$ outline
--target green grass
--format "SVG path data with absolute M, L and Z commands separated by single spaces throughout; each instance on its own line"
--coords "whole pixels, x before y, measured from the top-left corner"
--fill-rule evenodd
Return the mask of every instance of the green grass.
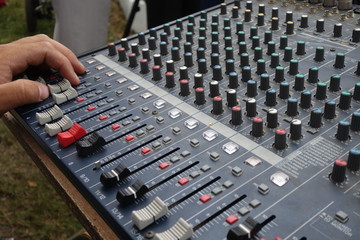
M 0 121 L 0 238 L 5 237 L 12 237 L 23 240 L 32 239 L 67 239 L 82 228 L 80 224 L 72 214 L 66 205 L 35 165 L 3 123 L 4 122 Z M 9 42 L 29 35 L 25 20 L 25 0 L 8 0 L 10 6 L 0 9 L 0 44 Z M 124 28 L 124 18 L 118 5 L 113 0 L 112 11 L 109 27 L 109 41 L 120 39 Z M 44 33 L 52 37 L 54 24 L 54 20 L 42 19 L 38 21 L 37 33 Z

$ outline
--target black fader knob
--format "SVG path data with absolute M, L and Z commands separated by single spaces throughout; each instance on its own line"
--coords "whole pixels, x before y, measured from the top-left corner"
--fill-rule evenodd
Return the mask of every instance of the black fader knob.
M 349 155 L 347 161 L 347 168 L 350 170 L 355 172 L 360 170 L 360 149 L 356 148 L 354 148 L 350 150 Z
M 341 183 L 345 181 L 346 177 L 346 168 L 347 164 L 346 160 L 340 158 L 335 160 L 332 171 L 330 175 L 330 179 L 335 183 Z
M 134 201 L 141 197 L 147 192 L 148 192 L 148 188 L 144 183 L 139 180 L 137 180 L 134 184 L 126 188 L 119 190 L 117 193 L 116 200 L 117 198 L 118 202 L 124 205 L 126 205 L 136 202 Z
M 336 134 L 336 138 L 341 141 L 345 141 L 349 140 L 349 136 L 350 124 L 348 121 L 341 120 L 338 124 L 337 132 Z
M 243 122 L 242 117 L 242 111 L 240 106 L 234 106 L 233 108 L 232 106 L 232 111 L 231 124 L 235 125 L 235 126 L 239 125 Z
M 106 140 L 100 135 L 96 132 L 93 132 L 89 137 L 85 138 L 82 139 L 76 142 L 76 146 L 77 152 L 79 156 L 88 156 L 95 152 L 106 144 Z
M 280 151 L 285 149 L 287 147 L 286 140 L 286 136 L 287 134 L 285 129 L 279 128 L 275 130 L 275 138 L 274 143 L 273 145 L 275 149 L 280 150 Z
M 100 178 L 100 182 L 105 186 L 112 186 L 129 176 L 131 172 L 130 171 L 130 170 L 123 165 L 121 164 L 119 164 L 116 168 L 108 172 L 105 172 L 101 174 Z

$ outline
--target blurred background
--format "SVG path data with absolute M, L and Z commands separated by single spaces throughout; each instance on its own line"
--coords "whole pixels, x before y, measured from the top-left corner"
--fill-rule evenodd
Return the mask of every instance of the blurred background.
M 69 239 L 83 228 L 70 211 L 67 206 L 24 151 L 15 138 L 4 125 L 0 120 L 0 239 L 13 237 L 15 240 L 19 239 L 23 240 L 30 239 Z M 36 18 L 36 28 L 33 33 L 29 33 L 26 18 L 26 14 L 25 0 L 7 0 L 8 5 L 0 9 L 0 44 L 6 43 L 20 38 L 38 33 L 44 33 L 51 37 L 53 36 L 55 21 L 52 9 L 41 9 L 42 14 Z M 111 12 L 109 20 L 109 28 L 108 41 L 112 41 L 116 39 L 120 39 L 123 33 L 126 22 L 125 17 L 118 1 L 113 0 L 111 3 Z

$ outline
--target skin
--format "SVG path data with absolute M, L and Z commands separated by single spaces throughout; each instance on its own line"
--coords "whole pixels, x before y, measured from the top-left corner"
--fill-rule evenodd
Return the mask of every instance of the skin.
M 34 81 L 23 79 L 12 81 L 13 77 L 25 71 L 30 66 L 37 66 L 42 67 L 46 66 L 57 70 L 65 78 L 69 80 L 71 84 L 78 85 L 80 81 L 77 74 L 83 74 L 85 70 L 84 66 L 78 61 L 76 57 L 68 48 L 45 35 L 42 34 L 24 38 L 7 44 L 0 45 L 0 117 L 6 112 L 16 107 L 26 104 L 39 102 L 49 97 L 49 91 L 46 85 Z

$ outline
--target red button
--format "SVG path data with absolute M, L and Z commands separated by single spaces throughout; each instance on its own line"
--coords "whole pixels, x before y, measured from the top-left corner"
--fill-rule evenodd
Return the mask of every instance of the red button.
M 190 180 L 185 177 L 181 179 L 177 182 L 181 185 L 184 185 L 189 182 L 189 181 Z
M 88 111 L 92 111 L 93 110 L 97 108 L 93 106 L 89 106 L 87 109 Z
M 118 124 L 113 124 L 112 127 L 113 130 L 116 130 L 120 128 L 120 125 Z
M 277 238 L 274 238 L 274 240 L 281 240 L 283 239 L 279 237 L 275 237 Z
M 131 135 L 129 135 L 125 137 L 125 139 L 128 143 L 129 142 L 135 139 L 135 137 Z
M 84 98 L 77 98 L 76 102 L 77 100 L 77 102 L 81 102 L 85 100 Z
M 207 201 L 211 200 L 211 196 L 207 194 L 204 194 L 204 195 L 200 197 L 200 201 L 204 203 L 209 202 Z
M 147 147 L 146 147 L 142 149 L 141 152 L 144 156 L 145 155 L 151 152 L 151 149 Z
M 232 224 L 236 222 L 237 220 L 238 222 L 238 218 L 234 215 L 230 215 L 226 220 L 227 223 Z
M 167 162 L 163 162 L 165 163 L 161 163 L 159 166 L 160 169 L 164 169 L 170 166 Z
M 108 118 L 106 115 L 102 115 L 104 116 L 100 116 L 99 119 L 100 120 L 104 120 Z

